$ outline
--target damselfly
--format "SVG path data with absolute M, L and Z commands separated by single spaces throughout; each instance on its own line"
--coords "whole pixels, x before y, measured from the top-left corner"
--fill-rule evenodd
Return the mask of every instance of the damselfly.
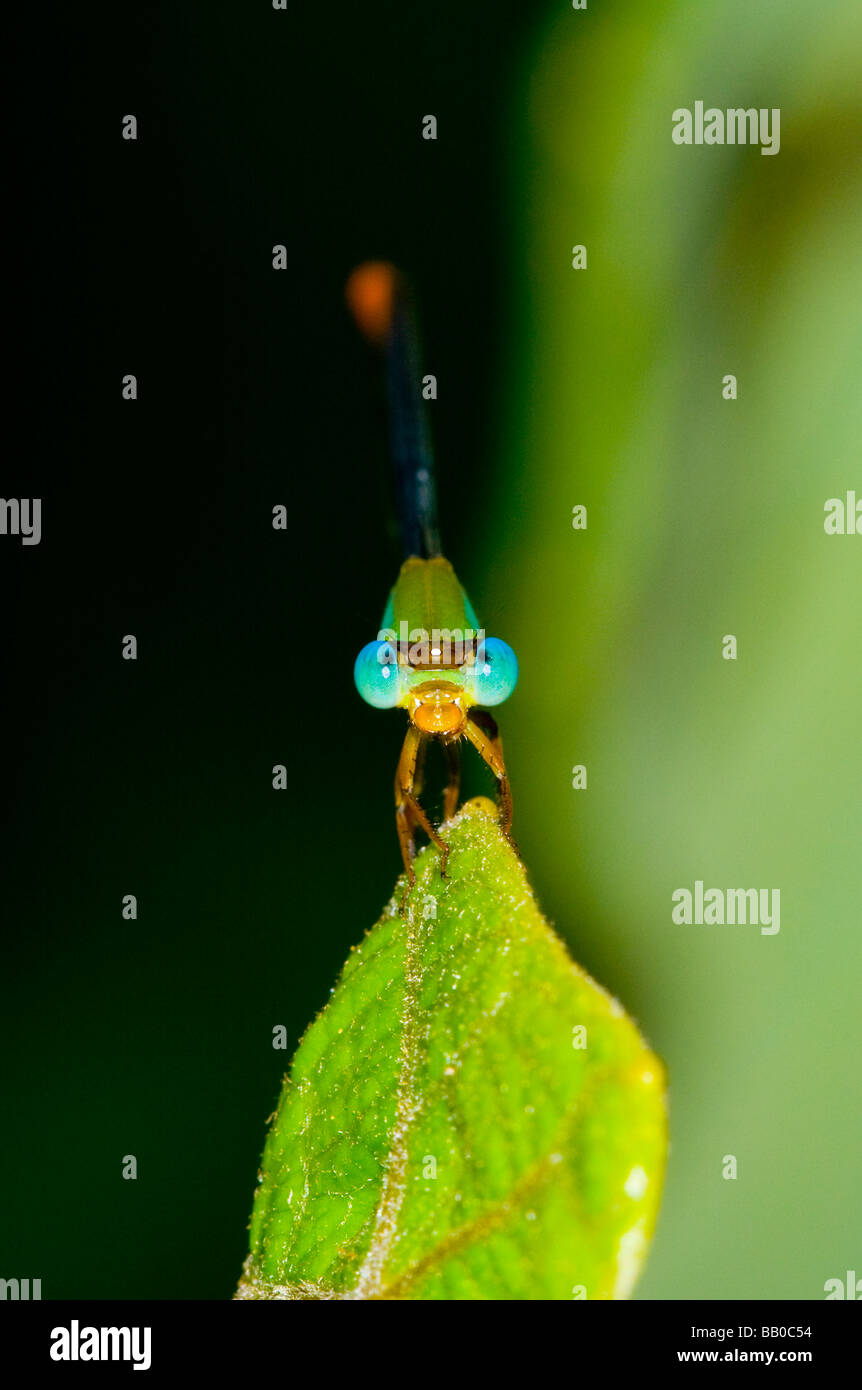
M 408 883 L 414 883 L 415 833 L 420 827 L 440 852 L 441 872 L 445 873 L 449 849 L 420 804 L 426 746 L 435 737 L 442 744 L 449 772 L 444 798 L 444 822 L 455 814 L 460 792 L 460 740 L 467 738 L 493 772 L 498 782 L 501 827 L 510 836 L 512 801 L 498 729 L 487 709 L 507 700 L 517 683 L 518 665 L 514 651 L 502 640 L 486 636 L 450 562 L 442 555 L 437 525 L 433 461 L 421 390 L 417 338 L 407 286 L 401 274 L 387 263 L 367 263 L 354 271 L 347 284 L 347 300 L 363 333 L 384 351 L 399 516 L 405 559 L 386 605 L 377 638 L 364 646 L 355 661 L 354 680 L 361 697 L 375 708 L 404 708 L 410 721 L 395 775 L 396 824 Z

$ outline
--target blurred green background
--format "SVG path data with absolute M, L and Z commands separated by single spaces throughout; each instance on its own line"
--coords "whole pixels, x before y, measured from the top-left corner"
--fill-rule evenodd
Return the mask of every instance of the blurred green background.
M 386 255 L 412 272 L 423 311 L 446 548 L 487 627 L 519 651 L 522 684 L 500 715 L 515 796 L 517 838 L 541 903 L 581 963 L 624 1002 L 670 1068 L 672 1152 L 657 1239 L 638 1296 L 649 1298 L 822 1298 L 824 1281 L 861 1267 L 859 1067 L 862 619 L 862 537 L 826 537 L 822 504 L 854 487 L 861 498 L 862 13 L 856 3 L 612 3 L 479 6 L 451 0 L 416 9 L 372 2 L 275 11 L 231 5 L 143 5 L 123 17 L 31 16 L 11 131 L 24 191 L 14 219 L 27 317 L 12 394 L 28 443 L 6 468 L 4 495 L 43 496 L 42 545 L 3 544 L 8 713 L 5 744 L 2 1207 L 0 1277 L 42 1278 L 44 1297 L 229 1297 L 240 1271 L 258 1156 L 288 1058 L 270 1045 L 276 1023 L 295 1039 L 325 1000 L 345 955 L 387 901 L 399 864 L 390 798 L 400 721 L 362 706 L 351 685 L 353 655 L 375 631 L 399 558 L 387 526 L 385 422 L 380 381 L 342 309 L 342 282 L 359 259 Z M 673 925 L 670 894 L 699 878 L 709 886 L 781 888 L 782 931 Z M 672 144 L 671 111 L 706 105 L 781 108 L 781 152 Z M 121 402 L 120 376 L 138 373 L 140 400 Z M 136 146 L 118 139 L 126 111 L 141 122 Z M 288 246 L 290 272 L 271 271 L 272 244 Z M 138 663 L 120 661 L 122 634 L 138 636 Z M 273 764 L 287 764 L 290 790 L 271 790 Z M 425 113 L 439 117 L 438 142 L 420 140 Z M 288 533 L 270 529 L 274 504 L 288 506 Z M 123 894 L 139 897 L 138 922 L 121 919 Z M 588 270 L 571 270 L 573 244 L 588 246 Z M 739 659 L 721 660 L 723 634 L 737 635 Z M 738 376 L 739 400 L 722 400 L 724 374 Z M 588 766 L 588 791 L 572 790 L 573 765 Z M 138 1182 L 120 1178 L 127 1153 L 138 1156 Z M 721 1179 L 724 1154 L 738 1157 L 738 1180 Z M 589 508 L 585 533 L 570 525 L 576 503 Z

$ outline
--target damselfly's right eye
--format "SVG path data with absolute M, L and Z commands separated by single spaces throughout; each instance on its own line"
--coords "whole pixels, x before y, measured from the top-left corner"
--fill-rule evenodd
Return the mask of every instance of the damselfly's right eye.
M 487 638 L 478 650 L 476 663 L 470 670 L 468 683 L 470 692 L 476 703 L 482 706 L 495 706 L 506 700 L 514 690 L 518 679 L 518 661 L 513 649 L 500 639 Z
M 369 704 L 377 708 L 393 708 L 399 704 L 401 697 L 401 683 L 395 648 L 389 641 L 373 641 L 364 646 L 357 657 L 354 667 L 354 681 L 360 696 Z

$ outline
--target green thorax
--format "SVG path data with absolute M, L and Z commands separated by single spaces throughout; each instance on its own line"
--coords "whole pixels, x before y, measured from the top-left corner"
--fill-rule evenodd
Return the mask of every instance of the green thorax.
M 401 623 L 405 622 L 410 632 L 419 629 L 429 633 L 435 630 L 477 631 L 479 626 L 477 617 L 449 561 L 441 556 L 426 560 L 413 556 L 405 560 L 390 595 L 380 628 L 399 632 Z

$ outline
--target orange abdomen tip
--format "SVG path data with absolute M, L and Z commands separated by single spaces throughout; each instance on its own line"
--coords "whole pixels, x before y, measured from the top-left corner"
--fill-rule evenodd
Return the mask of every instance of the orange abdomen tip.
M 395 266 L 387 262 L 365 262 L 356 268 L 349 277 L 345 289 L 347 303 L 362 333 L 376 345 L 383 345 L 388 335 L 392 319 L 394 297 L 399 274 Z

